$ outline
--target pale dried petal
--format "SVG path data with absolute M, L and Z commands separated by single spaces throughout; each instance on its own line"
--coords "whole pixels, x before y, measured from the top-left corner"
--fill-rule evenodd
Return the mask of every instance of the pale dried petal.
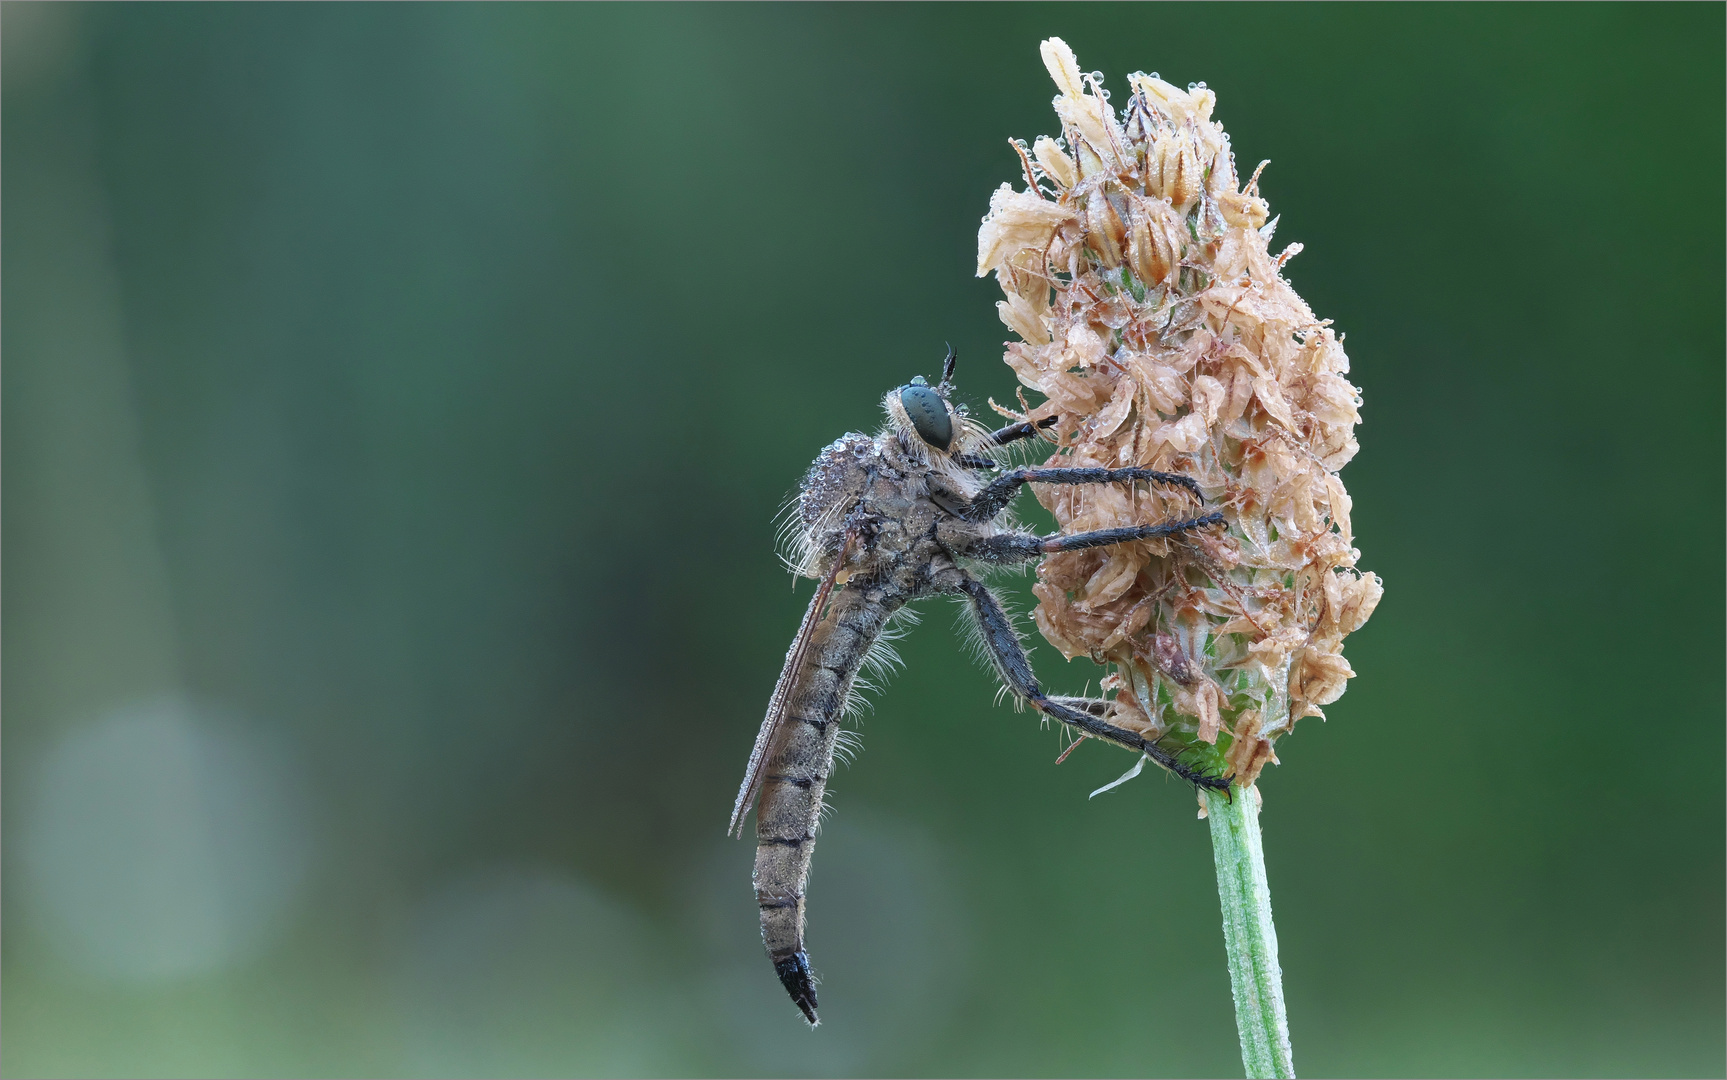
M 1132 410 L 1135 399 L 1136 384 L 1132 380 L 1122 379 L 1117 384 L 1110 400 L 1099 413 L 1088 434 L 1092 439 L 1102 439 L 1114 434 L 1127 419 Z
M 1135 72 L 1128 76 L 1129 84 L 1151 104 L 1160 109 L 1178 125 L 1195 116 L 1199 104 L 1192 95 L 1157 77 Z
M 1192 387 L 1193 409 L 1208 429 L 1216 424 L 1218 417 L 1227 398 L 1228 391 L 1217 379 L 1209 375 L 1200 375 L 1194 379 Z
M 1340 635 L 1352 633 L 1366 623 L 1384 595 L 1383 583 L 1377 574 L 1367 573 L 1362 575 L 1351 585 L 1346 588 L 1340 604 L 1337 622 Z
M 1055 141 L 1046 136 L 1039 136 L 1033 145 L 1033 154 L 1047 176 L 1065 189 L 1073 186 L 1077 179 L 1074 160 L 1062 150 Z
M 1015 254 L 1024 249 L 1042 250 L 1049 242 L 1056 227 L 1076 216 L 1070 209 L 1044 199 L 1033 192 L 1015 192 L 1010 185 L 1004 184 L 991 197 L 990 208 L 979 234 L 977 276 L 981 277 L 1000 266 Z
M 1052 37 L 1040 43 L 1040 52 L 1044 63 L 1052 79 L 1064 95 L 1078 97 L 1084 93 L 1080 70 L 1074 53 L 1064 41 L 1057 37 Z
M 1123 545 L 1110 555 L 1104 567 L 1098 570 L 1086 584 L 1076 605 L 1082 611 L 1093 611 L 1121 596 L 1131 587 L 1146 559 L 1132 545 Z
M 1173 415 L 1187 402 L 1188 382 L 1170 366 L 1144 356 L 1136 356 L 1130 361 L 1140 386 L 1144 388 L 1149 402 L 1158 413 Z
M 1231 421 L 1242 418 L 1251 400 L 1253 392 L 1253 381 L 1248 368 L 1243 365 L 1234 367 L 1229 394 L 1219 415 L 1222 420 Z
M 1178 453 L 1191 453 L 1205 444 L 1209 432 L 1202 415 L 1190 414 L 1177 421 L 1162 424 L 1151 433 L 1151 441 L 1155 444 L 1163 444 Z
M 1358 423 L 1360 418 L 1356 408 L 1359 398 L 1358 391 L 1340 376 L 1327 374 L 1318 377 L 1303 402 L 1304 408 L 1324 423 L 1336 426 Z
M 1261 736 L 1260 717 L 1256 711 L 1247 711 L 1238 718 L 1230 747 L 1225 754 L 1230 767 L 1230 774 L 1244 787 L 1253 785 L 1266 763 L 1278 763 L 1271 741 Z
M 1356 674 L 1341 655 L 1316 648 L 1305 648 L 1292 666 L 1290 678 L 1290 696 L 1321 705 L 1328 704 L 1338 699 L 1344 692 L 1347 680 Z
M 1353 537 L 1351 520 L 1352 500 L 1344 488 L 1340 478 L 1333 473 L 1327 472 L 1324 479 L 1327 491 L 1327 503 L 1330 519 L 1346 542 L 1351 542 Z
M 1062 359 L 1067 367 L 1094 368 L 1108 355 L 1109 348 L 1102 335 L 1089 325 L 1084 323 L 1070 326 L 1065 341 L 1065 349 Z M 1107 400 L 1108 394 L 1102 399 Z
M 1031 304 L 1017 294 L 1006 300 L 997 302 L 998 313 L 1003 323 L 1027 342 L 1038 345 L 1049 344 L 1050 336 L 1038 314 L 1033 309 Z
M 1265 224 L 1269 207 L 1265 200 L 1251 195 L 1225 193 L 1219 197 L 1219 205 L 1225 219 L 1230 225 L 1256 230 Z
M 1295 424 L 1287 403 L 1276 381 L 1269 378 L 1258 378 L 1253 380 L 1254 394 L 1270 418 L 1285 428 L 1293 431 Z
M 1058 97 L 1054 103 L 1055 111 L 1078 139 L 1077 152 L 1080 178 L 1097 175 L 1105 170 L 1119 167 L 1114 148 L 1119 141 L 1111 136 L 1115 125 L 1107 104 L 1089 95 L 1082 97 Z
M 1217 147 L 1208 172 L 1206 188 L 1212 198 L 1220 200 L 1224 198 L 1238 198 L 1238 184 L 1233 155 L 1226 147 Z

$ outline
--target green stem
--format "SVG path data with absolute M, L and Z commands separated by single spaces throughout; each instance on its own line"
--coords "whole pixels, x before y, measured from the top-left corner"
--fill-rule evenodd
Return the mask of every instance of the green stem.
M 1253 791 L 1232 786 L 1228 794 L 1205 789 L 1231 980 L 1245 1072 L 1248 1078 L 1292 1078 L 1294 1071 L 1258 817 L 1258 800 Z

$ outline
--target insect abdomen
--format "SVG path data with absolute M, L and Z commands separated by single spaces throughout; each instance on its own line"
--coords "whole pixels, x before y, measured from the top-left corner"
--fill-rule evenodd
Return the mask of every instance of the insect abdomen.
M 881 633 L 888 611 L 850 590 L 839 593 L 827 618 L 816 627 L 814 642 L 793 690 L 784 734 L 767 758 L 757 816 L 757 849 L 754 878 L 764 944 L 783 984 L 811 1024 L 817 1023 L 815 990 L 804 945 L 804 895 L 817 828 L 847 700 L 863 658 Z

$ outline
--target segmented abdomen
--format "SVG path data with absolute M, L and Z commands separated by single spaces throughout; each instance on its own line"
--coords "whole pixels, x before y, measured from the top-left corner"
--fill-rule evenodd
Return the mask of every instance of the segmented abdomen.
M 804 895 L 826 784 L 831 773 L 842 719 L 853 683 L 868 651 L 880 635 L 890 612 L 855 590 L 839 592 L 828 615 L 814 630 L 810 649 L 791 695 L 784 733 L 767 758 L 757 814 L 757 848 L 754 877 L 764 944 L 786 989 L 811 1022 L 815 1023 L 815 996 L 804 946 Z

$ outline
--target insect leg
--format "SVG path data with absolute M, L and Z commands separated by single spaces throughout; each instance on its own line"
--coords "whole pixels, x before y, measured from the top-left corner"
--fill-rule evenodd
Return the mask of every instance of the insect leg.
M 987 437 L 988 445 L 997 446 L 1006 445 L 1035 435 L 1039 429 L 1048 427 L 1056 423 L 1057 417 L 1050 417 L 1041 421 L 1033 422 L 1020 422 L 997 430 Z M 1000 468 L 1002 463 L 990 458 L 975 454 L 958 454 L 953 458 L 957 463 L 967 468 L 976 469 L 993 469 Z
M 989 437 L 991 444 L 997 446 L 1006 445 L 1016 441 L 1034 436 L 1039 430 L 1054 425 L 1059 418 L 1052 416 L 1036 422 L 1025 421 L 1006 426 L 992 433 Z
M 1192 478 L 1179 474 L 1162 472 L 1146 468 L 1133 467 L 1118 469 L 1090 468 L 1017 468 L 1003 474 L 984 488 L 972 501 L 962 515 L 968 521 L 984 521 L 992 519 L 1002 511 L 1025 483 L 1078 484 L 1137 481 L 1142 480 L 1179 486 L 1202 499 L 1198 485 Z
M 977 470 L 989 470 L 999 468 L 1001 463 L 993 459 L 973 454 L 958 454 L 952 459 L 958 464 L 966 468 Z
M 1013 691 L 1042 713 L 1094 736 L 1143 753 L 1165 768 L 1194 785 L 1225 791 L 1229 785 L 1226 779 L 1201 773 L 1180 763 L 1174 755 L 1138 734 L 1116 726 L 1090 712 L 1045 695 L 1039 686 L 1013 626 L 1001 604 L 984 584 L 968 576 L 962 579 L 960 586 L 968 596 L 982 633 L 983 640 L 1002 680 Z
M 1085 712 L 1095 717 L 1107 718 L 1114 704 L 1107 699 L 1070 696 L 1053 696 L 1050 700 L 1060 705 Z
M 1222 513 L 1214 512 L 1201 517 L 1175 522 L 1113 528 L 1063 535 L 1038 536 L 1024 533 L 1002 533 L 980 539 L 964 551 L 965 556 L 993 563 L 1010 563 L 1027 561 L 1045 554 L 1104 546 L 1133 541 L 1176 535 L 1193 529 L 1225 523 Z

